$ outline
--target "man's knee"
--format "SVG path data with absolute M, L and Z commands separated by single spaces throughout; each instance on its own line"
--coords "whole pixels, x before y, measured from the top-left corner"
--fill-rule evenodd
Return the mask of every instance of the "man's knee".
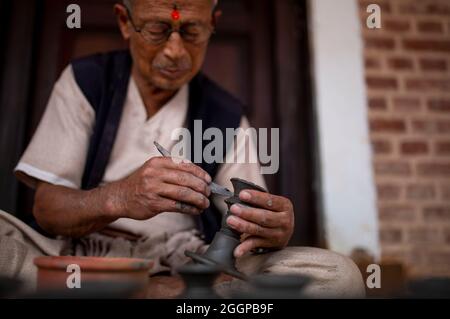
M 331 279 L 331 285 L 329 291 L 324 294 L 324 297 L 353 298 L 365 298 L 365 288 L 362 275 L 359 269 L 353 261 L 349 257 L 327 250 L 321 250 L 320 254 L 323 254 L 323 259 L 325 259 L 325 265 L 332 268 L 335 267 L 334 275 Z
M 260 272 L 266 273 L 283 274 L 293 274 L 304 275 L 310 277 L 311 281 L 305 289 L 305 295 L 309 297 L 330 298 L 328 297 L 349 298 L 362 298 L 365 294 L 365 290 L 362 276 L 358 268 L 353 261 L 349 258 L 331 251 L 322 249 L 306 247 L 289 247 L 271 254 L 261 266 Z

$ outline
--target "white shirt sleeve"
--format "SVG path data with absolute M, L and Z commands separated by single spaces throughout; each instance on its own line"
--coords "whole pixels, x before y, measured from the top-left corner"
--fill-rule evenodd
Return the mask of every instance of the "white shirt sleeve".
M 220 185 L 224 186 L 233 191 L 233 188 L 230 179 L 236 177 L 252 182 L 266 189 L 267 187 L 261 171 L 257 153 L 256 142 L 253 138 L 247 138 L 245 133 L 250 127 L 247 117 L 243 117 L 240 124 L 240 128 L 238 133 L 236 136 L 234 151 L 235 157 L 231 156 L 233 150 L 229 149 L 227 152 L 227 160 L 220 167 L 214 181 Z M 223 197 L 213 195 L 213 201 L 217 208 L 224 214 L 226 213 L 227 207 L 223 200 Z
M 21 158 L 14 171 L 19 180 L 34 188 L 38 179 L 52 184 L 65 186 L 73 188 L 80 188 L 90 139 L 95 119 L 95 113 L 87 100 L 76 83 L 71 66 L 68 66 L 63 72 L 54 87 L 42 119 L 30 143 Z

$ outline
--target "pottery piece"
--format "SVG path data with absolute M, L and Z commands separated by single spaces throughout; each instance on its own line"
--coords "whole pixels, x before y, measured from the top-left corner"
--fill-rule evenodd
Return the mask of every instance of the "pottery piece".
M 232 196 L 224 200 L 228 207 L 228 210 L 225 216 L 223 217 L 220 231 L 216 233 L 215 237 L 204 255 L 200 255 L 186 250 L 185 254 L 193 259 L 197 263 L 208 265 L 216 265 L 224 272 L 237 278 L 245 280 L 246 279 L 245 275 L 239 272 L 235 267 L 234 249 L 240 244 L 240 233 L 233 229 L 226 223 L 226 219 L 231 215 L 230 208 L 233 204 L 241 204 L 248 205 L 239 199 L 239 193 L 243 190 L 247 189 L 256 190 L 263 192 L 267 192 L 265 189 L 253 183 L 237 178 L 232 178 L 231 180 L 234 191 L 233 196 Z
M 34 259 L 34 264 L 38 267 L 37 290 L 41 291 L 60 290 L 75 291 L 83 289 L 83 285 L 92 289 L 92 287 L 101 287 L 104 283 L 121 285 L 121 283 L 127 286 L 134 285 L 136 288 L 136 293 L 132 297 L 144 297 L 147 289 L 149 269 L 153 266 L 153 261 L 141 259 L 127 258 L 82 257 L 66 256 L 43 256 Z M 80 279 L 81 289 L 74 288 L 70 289 L 67 284 L 69 277 L 74 274 L 69 267 L 71 265 L 78 265 L 80 269 Z

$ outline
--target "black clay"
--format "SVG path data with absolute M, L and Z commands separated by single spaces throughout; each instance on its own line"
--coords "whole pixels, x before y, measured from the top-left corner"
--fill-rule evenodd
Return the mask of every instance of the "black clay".
M 239 200 L 239 193 L 243 190 L 249 189 L 252 190 L 257 190 L 263 192 L 267 191 L 263 188 L 250 182 L 237 178 L 232 178 L 231 181 L 233 186 L 234 192 L 233 196 L 224 200 L 228 206 L 228 210 L 222 221 L 221 229 L 216 234 L 210 246 L 203 256 L 186 250 L 185 254 L 190 257 L 196 262 L 201 264 L 218 265 L 222 271 L 240 279 L 246 279 L 244 275 L 235 269 L 235 264 L 234 249 L 240 244 L 240 233 L 231 228 L 226 222 L 227 218 L 231 215 L 230 208 L 233 204 L 238 204 L 249 205 Z

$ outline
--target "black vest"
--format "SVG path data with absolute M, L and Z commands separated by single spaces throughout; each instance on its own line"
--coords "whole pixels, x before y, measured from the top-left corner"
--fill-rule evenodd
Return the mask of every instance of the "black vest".
M 71 64 L 77 84 L 95 111 L 96 118 L 88 152 L 82 180 L 82 189 L 91 189 L 97 187 L 102 179 L 112 150 L 119 125 L 126 96 L 131 72 L 132 60 L 128 51 L 118 51 L 109 53 L 96 55 L 76 60 Z M 193 140 L 194 136 L 193 126 L 195 120 L 202 120 L 202 127 L 203 131 L 211 127 L 220 129 L 224 138 L 224 157 L 229 145 L 225 144 L 225 128 L 239 128 L 243 110 L 242 104 L 202 74 L 198 74 L 189 84 L 189 97 L 186 123 Z M 210 243 L 215 234 L 220 228 L 221 214 L 211 201 L 211 206 L 196 219 L 199 230 L 203 233 L 206 242 Z M 203 169 L 214 179 L 220 164 L 203 162 L 197 164 Z M 191 155 L 193 160 L 194 155 L 193 148 L 194 144 L 191 140 Z M 207 144 L 203 142 L 202 148 Z

